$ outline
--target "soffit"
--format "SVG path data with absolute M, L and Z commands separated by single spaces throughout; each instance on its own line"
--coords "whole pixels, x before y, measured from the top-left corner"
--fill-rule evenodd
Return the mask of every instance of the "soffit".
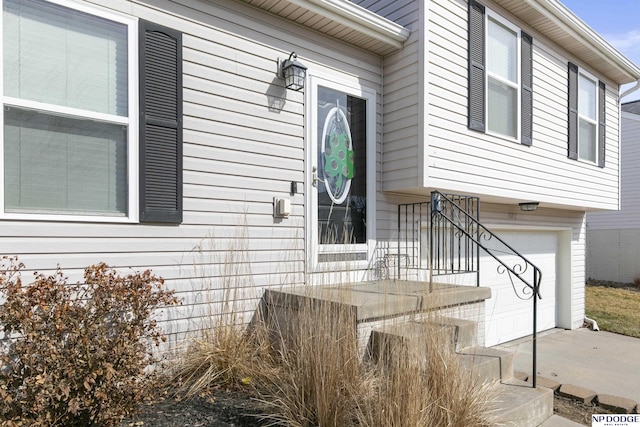
M 329 36 L 366 50 L 383 56 L 401 49 L 409 34 L 409 30 L 385 18 L 346 0 L 241 0 L 244 2 L 291 21 Z
M 640 79 L 640 68 L 635 64 L 625 57 L 585 23 L 557 0 L 494 0 L 494 2 L 553 41 L 578 59 L 619 84 L 634 82 Z

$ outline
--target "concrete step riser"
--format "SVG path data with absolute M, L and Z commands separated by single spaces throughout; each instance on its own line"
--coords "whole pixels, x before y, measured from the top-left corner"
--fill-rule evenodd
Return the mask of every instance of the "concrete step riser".
M 502 381 L 511 379 L 513 376 L 513 354 L 508 352 L 482 347 L 469 348 L 457 353 L 457 357 L 461 364 L 467 369 L 482 380 L 491 381 Z
M 538 426 L 553 415 L 553 394 L 552 390 L 544 388 L 533 389 L 528 383 L 517 380 L 512 380 L 498 385 L 498 394 L 495 401 L 496 409 L 494 417 L 495 424 L 500 425 L 505 425 L 517 427 L 533 427 Z
M 398 340 L 412 341 L 423 340 L 427 343 L 426 337 L 431 337 L 435 334 L 441 334 L 437 341 L 446 343 L 452 351 L 457 352 L 477 345 L 477 323 L 472 321 L 460 319 L 443 317 L 436 317 L 426 320 L 406 320 L 402 322 L 396 322 L 385 325 L 380 328 L 369 328 L 371 336 L 368 340 L 379 342 L 386 340 Z M 359 329 L 367 330 L 366 326 L 361 325 Z

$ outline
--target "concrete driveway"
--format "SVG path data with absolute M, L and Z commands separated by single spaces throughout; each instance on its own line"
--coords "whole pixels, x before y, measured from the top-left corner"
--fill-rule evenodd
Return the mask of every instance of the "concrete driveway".
M 538 358 L 537 367 L 538 375 L 554 380 L 561 384 L 569 384 L 592 390 L 598 394 L 606 394 L 631 399 L 640 404 L 640 339 L 625 336 L 612 333 L 581 328 L 576 330 L 554 329 L 538 334 Z M 514 370 L 531 374 L 531 358 L 532 352 L 531 337 L 520 339 L 496 346 L 496 348 L 508 350 L 514 353 Z

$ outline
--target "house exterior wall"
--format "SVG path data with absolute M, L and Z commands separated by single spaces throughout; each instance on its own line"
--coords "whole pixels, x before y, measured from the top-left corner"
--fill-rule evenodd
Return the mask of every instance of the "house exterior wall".
M 225 285 L 238 287 L 239 310 L 250 316 L 265 287 L 305 283 L 305 133 L 305 92 L 285 91 L 282 81 L 276 77 L 277 58 L 286 59 L 291 51 L 296 51 L 312 72 L 368 87 L 380 93 L 382 65 L 380 57 L 332 40 L 254 8 L 232 1 L 155 1 L 100 0 L 93 3 L 100 7 L 173 28 L 183 33 L 184 161 L 184 221 L 178 225 L 124 224 L 94 222 L 3 220 L 0 229 L 0 245 L 2 254 L 17 255 L 30 271 L 47 272 L 59 265 L 72 281 L 81 280 L 82 268 L 100 261 L 119 269 L 152 270 L 183 298 L 182 306 L 165 311 L 166 331 L 173 335 L 202 328 L 202 316 L 218 312 L 225 298 Z M 285 219 L 273 219 L 273 197 L 292 199 L 292 215 Z M 290 195 L 291 181 L 298 182 L 298 194 Z
M 640 194 L 637 187 L 640 180 L 640 172 L 637 167 L 640 157 L 640 115 L 622 111 L 621 141 L 621 206 L 619 211 L 590 212 L 587 216 L 587 277 L 599 280 L 607 280 L 619 282 L 631 282 L 640 275 L 640 269 L 637 264 L 640 257 Z
M 411 35 L 400 51 L 386 56 L 384 60 L 384 86 L 383 91 L 384 101 L 383 120 L 382 189 L 388 191 L 397 189 L 418 187 L 423 178 L 417 165 L 418 159 L 424 159 L 423 128 L 420 124 L 424 122 L 426 115 L 424 108 L 426 100 L 422 94 L 429 81 L 425 74 L 424 57 L 427 31 L 426 30 L 425 2 L 410 0 L 395 1 L 381 0 L 376 2 L 354 1 L 354 2 L 399 24 L 411 31 Z
M 416 16 L 425 18 L 424 51 L 417 43 L 418 54 L 413 56 L 417 61 L 403 63 L 399 69 L 388 67 L 385 59 L 385 132 L 383 158 L 383 190 L 423 194 L 434 188 L 458 193 L 479 195 L 487 200 L 505 203 L 533 200 L 550 207 L 584 210 L 599 209 L 616 209 L 618 205 L 619 132 L 618 85 L 595 73 L 606 85 L 606 168 L 567 158 L 568 122 L 568 62 L 572 62 L 593 73 L 591 69 L 525 23 L 518 20 L 489 0 L 481 3 L 533 36 L 533 145 L 528 147 L 507 139 L 467 129 L 468 67 L 468 39 L 467 35 L 468 5 L 466 1 L 433 0 L 428 2 L 413 2 Z M 397 76 L 407 76 L 405 93 L 393 91 Z M 413 77 L 425 75 L 425 85 L 419 85 Z M 386 105 L 404 105 L 397 112 Z M 409 117 L 419 117 L 424 112 L 423 120 L 410 120 Z
M 229 285 L 236 289 L 241 311 L 249 318 L 266 287 L 309 283 L 309 245 L 306 213 L 310 173 L 307 164 L 307 93 L 285 90 L 276 73 L 277 61 L 295 50 L 313 75 L 376 91 L 376 192 L 375 239 L 379 245 L 392 245 L 397 237 L 397 204 L 424 201 L 432 188 L 481 196 L 481 220 L 488 225 L 504 228 L 558 231 L 563 248 L 558 254 L 558 292 L 562 309 L 558 326 L 579 327 L 584 313 L 584 276 L 585 234 L 584 209 L 617 207 L 618 131 L 617 86 L 607 81 L 607 168 L 566 159 L 567 61 L 573 59 L 539 34 L 516 21 L 534 37 L 534 142 L 532 148 L 467 129 L 467 1 L 385 1 L 359 3 L 411 30 L 411 34 L 403 49 L 383 58 L 339 42 L 237 1 L 94 0 L 86 3 L 176 29 L 183 33 L 184 161 L 184 219 L 180 225 L 95 222 L 2 220 L 0 247 L 3 254 L 18 255 L 30 271 L 47 272 L 60 266 L 72 281 L 80 280 L 84 266 L 102 261 L 117 269 L 151 269 L 183 298 L 183 305 L 165 311 L 165 329 L 176 338 L 200 330 L 207 315 L 220 311 Z M 292 215 L 278 220 L 273 216 L 273 198 L 291 198 Z M 544 206 L 532 214 L 519 212 L 516 201 L 539 200 Z M 343 271 L 360 279 L 369 277 L 370 265 L 353 272 L 347 265 Z M 290 195 L 291 182 L 298 182 L 298 193 Z M 486 1 L 498 13 L 501 9 Z
M 404 50 L 385 58 L 384 89 L 384 128 L 382 162 L 383 189 L 387 198 L 398 204 L 428 200 L 428 194 L 432 189 L 479 196 L 482 204 L 481 221 L 493 228 L 507 228 L 519 230 L 553 230 L 559 234 L 557 260 L 557 326 L 576 329 L 582 325 L 584 313 L 585 249 L 585 209 L 614 209 L 618 206 L 619 128 L 618 85 L 598 75 L 606 83 L 606 167 L 568 159 L 567 154 L 568 128 L 568 62 L 573 62 L 593 73 L 588 64 L 582 63 L 542 34 L 506 12 L 490 0 L 481 3 L 533 36 L 533 144 L 530 148 L 503 138 L 468 130 L 468 80 L 468 2 L 442 0 L 403 2 L 380 1 L 361 4 L 413 30 Z M 395 235 L 393 226 L 397 213 L 392 202 L 378 209 L 378 233 L 381 238 Z M 517 203 L 529 200 L 536 201 L 547 208 L 531 213 L 520 212 Z M 402 8 L 412 10 L 412 19 L 396 12 Z

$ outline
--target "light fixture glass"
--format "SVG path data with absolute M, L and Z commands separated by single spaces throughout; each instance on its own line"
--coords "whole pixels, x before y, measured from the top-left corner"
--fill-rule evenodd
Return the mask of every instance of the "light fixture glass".
M 307 67 L 297 60 L 297 54 L 293 51 L 287 60 L 282 61 L 280 73 L 280 77 L 284 79 L 286 88 L 298 91 L 304 88 L 306 76 Z
M 519 203 L 520 210 L 523 211 L 535 211 L 538 207 L 539 206 L 539 202 L 522 202 L 524 203 Z

